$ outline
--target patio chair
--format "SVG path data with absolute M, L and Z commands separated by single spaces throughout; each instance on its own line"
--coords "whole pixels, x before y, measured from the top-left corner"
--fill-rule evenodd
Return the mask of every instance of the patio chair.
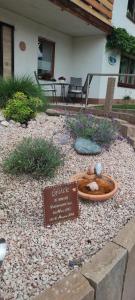
M 89 104 L 88 103 L 88 99 L 90 84 L 92 80 L 93 75 L 87 74 L 85 82 L 83 86 L 82 85 L 82 78 L 79 78 L 71 77 L 68 93 L 69 96 L 71 94 L 77 96 L 75 95 L 80 95 L 81 97 L 81 99 L 82 101 L 85 95 L 85 101 L 86 101 L 85 105 Z
M 56 91 L 55 84 L 53 82 L 49 83 L 41 83 L 38 78 L 37 72 L 35 70 L 34 72 L 35 78 L 38 85 L 39 86 L 40 86 L 45 93 L 49 93 L 49 91 L 52 95 L 53 99 L 54 102 L 56 99 Z M 57 101 L 56 102 L 57 104 Z
M 70 82 L 68 90 L 68 95 L 69 97 L 72 96 L 70 97 L 75 96 L 75 98 L 78 94 L 78 96 L 80 95 L 82 99 L 82 78 L 71 77 L 70 80 Z

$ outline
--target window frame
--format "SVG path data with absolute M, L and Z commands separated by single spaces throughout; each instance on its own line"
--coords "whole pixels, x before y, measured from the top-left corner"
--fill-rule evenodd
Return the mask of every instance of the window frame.
M 128 5 L 127 7 L 127 11 L 126 15 L 128 19 L 134 23 L 135 23 L 135 13 L 133 17 L 132 18 L 129 14 L 128 16 Z M 135 10 L 135 0 L 133 0 L 134 2 L 133 6 L 134 4 L 134 12 Z M 129 0 L 128 0 L 128 4 L 129 2 Z
M 37 69 L 38 79 L 41 80 L 47 80 L 47 81 L 51 80 L 52 77 L 53 79 L 54 73 L 55 57 L 55 42 L 51 40 L 49 40 L 41 36 L 38 37 L 38 43 L 41 39 L 41 41 L 49 43 L 53 45 L 52 61 L 51 66 L 51 72 L 49 74 L 45 74 L 39 75 L 38 71 L 38 67 Z
M 121 82 L 119 81 L 120 77 L 119 75 L 118 79 L 118 86 L 121 87 L 135 89 L 135 78 L 134 80 L 134 84 L 130 84 L 127 82 L 128 76 L 125 76 L 125 82 Z M 130 67 L 131 61 L 132 60 L 134 60 L 135 63 L 135 57 L 129 55 L 123 54 L 121 55 L 121 59 L 122 61 L 122 57 L 128 58 L 129 59 L 126 73 L 129 74 L 131 73 L 129 72 L 128 71 Z M 120 75 L 120 67 L 119 68 L 119 73 Z M 121 66 L 121 60 L 120 62 L 120 66 Z

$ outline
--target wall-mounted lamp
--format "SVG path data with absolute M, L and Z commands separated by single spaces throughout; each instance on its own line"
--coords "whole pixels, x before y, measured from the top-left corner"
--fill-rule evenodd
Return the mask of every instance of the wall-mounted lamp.
M 4 259 L 6 255 L 7 250 L 7 246 L 6 242 L 4 238 L 0 238 L 0 266 L 1 268 Z

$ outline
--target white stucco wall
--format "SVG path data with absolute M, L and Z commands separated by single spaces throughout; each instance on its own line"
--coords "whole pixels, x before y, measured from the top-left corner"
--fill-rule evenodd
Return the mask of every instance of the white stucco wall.
M 112 24 L 113 26 L 118 27 L 124 28 L 131 34 L 135 36 L 135 24 L 127 18 L 126 13 L 127 15 L 127 10 L 128 0 L 115 0 L 114 3 L 113 13 Z M 121 56 L 119 51 L 113 50 L 109 51 L 105 50 L 103 56 L 102 73 L 119 73 L 120 63 L 120 58 Z M 116 81 L 114 99 L 123 99 L 124 96 L 129 96 L 133 99 L 135 99 L 135 89 L 126 88 L 122 87 L 118 87 L 117 82 L 118 84 L 118 78 L 117 76 Z M 105 98 L 107 85 L 107 78 L 103 77 L 100 83 L 100 87 L 99 98 Z M 110 54 L 115 56 L 117 60 L 116 64 L 114 65 L 110 65 L 108 61 L 108 58 Z
M 73 43 L 73 64 L 74 68 L 73 73 L 74 76 L 79 76 L 83 78 L 83 83 L 85 80 L 88 72 L 89 73 L 101 73 L 102 69 L 104 51 L 106 40 L 105 34 L 98 36 L 93 36 L 78 38 L 74 38 Z M 98 77 L 94 77 L 91 84 L 90 89 L 89 97 L 92 98 L 97 98 L 99 97 L 100 85 L 100 78 Z
M 54 30 L 13 13 L 7 10 L 1 9 L 1 13 L 0 20 L 11 25 L 15 26 L 15 35 L 14 33 L 15 45 L 14 54 L 15 58 L 14 65 L 15 75 L 22 75 L 27 74 L 33 76 L 34 70 L 37 70 L 37 61 L 38 37 L 41 36 L 46 38 L 55 42 L 55 61 L 54 76 L 57 80 L 60 75 L 65 76 L 68 82 L 70 77 L 71 76 L 82 77 L 84 82 L 86 78 L 87 73 L 92 72 L 101 72 L 102 68 L 104 48 L 105 42 L 105 34 L 97 36 L 91 35 L 92 36 L 74 38 L 72 37 Z M 92 83 L 89 96 L 93 98 L 98 98 L 99 94 L 100 81 L 98 77 Z M 23 40 L 26 44 L 26 51 L 21 51 L 19 47 L 19 42 Z
M 27 74 L 33 76 L 35 70 L 37 70 L 37 59 L 38 39 L 39 35 L 55 42 L 55 61 L 54 76 L 57 80 L 60 75 L 65 76 L 68 80 L 71 75 L 72 61 L 71 62 L 72 54 L 72 37 L 50 29 L 37 23 L 35 23 L 28 19 L 17 15 L 13 13 L 6 10 L 0 9 L 1 14 L 0 15 L 0 21 L 1 21 L 14 26 L 15 27 L 14 38 L 14 42 L 15 46 L 14 51 L 14 67 L 15 75 L 22 75 Z M 26 44 L 26 51 L 21 51 L 19 47 L 19 42 L 23 40 Z
M 129 33 L 130 34 L 135 36 L 135 24 L 127 18 L 126 13 L 127 15 L 127 10 L 128 0 L 115 0 L 114 3 L 113 13 L 112 24 L 113 26 L 118 27 L 125 28 Z M 120 56 L 121 56 L 119 51 L 111 50 L 113 51 L 105 51 L 103 57 L 102 73 L 119 73 L 120 63 Z M 121 99 L 125 96 L 129 96 L 133 99 L 135 99 L 135 89 L 120 87 L 117 86 L 118 81 L 118 77 L 117 76 L 116 81 L 114 99 Z M 106 93 L 107 82 L 107 78 L 102 78 L 100 88 L 99 98 L 104 98 Z M 115 65 L 110 65 L 108 61 L 109 54 L 117 56 L 116 57 L 117 61 Z
M 114 4 L 112 20 L 112 25 L 116 27 L 119 27 L 124 28 L 131 34 L 135 36 L 135 24 L 126 16 L 127 12 L 128 0 L 114 0 Z
M 91 35 L 84 37 L 72 37 L 70 36 L 51 29 L 38 23 L 32 21 L 27 18 L 22 17 L 7 10 L 0 9 L 0 20 L 15 27 L 15 62 L 14 67 L 15 71 L 15 75 L 21 75 L 28 74 L 33 76 L 34 70 L 37 70 L 37 61 L 38 37 L 41 36 L 46 38 L 55 42 L 55 61 L 54 76 L 57 80 L 62 74 L 69 81 L 70 76 L 82 77 L 84 83 L 87 73 L 119 73 L 120 57 L 120 53 L 115 53 L 117 58 L 117 63 L 113 66 L 109 64 L 108 59 L 109 53 L 105 50 L 106 40 L 106 36 L 104 33 L 99 35 Z M 114 0 L 113 23 L 116 27 L 125 27 L 130 33 L 135 35 L 135 25 L 126 16 L 127 6 L 128 0 Z M 107 78 L 94 77 L 91 84 L 89 96 L 91 98 L 105 98 L 107 83 Z M 116 82 L 115 99 L 119 99 L 127 95 L 135 99 L 135 89 L 130 89 L 117 87 L 117 83 Z M 25 41 L 26 45 L 26 51 L 21 51 L 19 48 L 19 41 Z M 61 93 L 58 89 L 58 95 Z M 112 55 L 113 51 L 111 51 Z

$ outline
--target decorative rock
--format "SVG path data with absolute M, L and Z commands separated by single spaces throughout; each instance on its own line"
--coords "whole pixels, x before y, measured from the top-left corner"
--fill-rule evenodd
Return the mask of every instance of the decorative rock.
M 77 259 L 69 260 L 69 268 L 73 268 L 73 270 L 75 266 L 81 267 L 83 262 L 84 262 L 84 259 L 83 258 L 79 258 Z
M 102 167 L 101 163 L 97 163 L 95 166 L 95 174 L 98 176 L 100 176 L 102 172 Z
M 11 120 L 10 119 L 9 124 L 14 125 L 17 123 L 13 120 Z
M 70 137 L 68 134 L 62 134 L 59 138 L 59 142 L 61 145 L 65 145 L 69 143 Z
M 1 122 L 1 125 L 5 127 L 8 127 L 9 125 L 9 123 L 5 120 Z
M 94 182 L 92 182 L 86 185 L 90 188 L 91 191 L 95 191 L 99 190 L 99 187 L 97 183 L 93 181 Z
M 92 155 L 101 153 L 101 147 L 98 145 L 96 143 L 84 138 L 77 138 L 77 139 L 74 146 L 75 150 L 80 154 L 90 154 Z
M 21 124 L 22 129 L 23 128 L 27 128 L 27 125 L 25 124 Z
M 95 167 L 91 165 L 91 167 L 90 165 L 87 171 L 87 174 L 90 175 L 94 174 Z
M 16 122 L 16 127 L 20 127 L 22 125 L 18 122 Z
M 0 223 L 2 223 L 6 221 L 7 215 L 4 211 L 5 210 L 0 209 Z
M 60 112 L 56 110 L 52 109 L 47 109 L 46 112 L 47 115 L 52 116 L 60 116 Z
M 0 115 L 0 122 L 5 121 L 5 120 L 4 116 Z

